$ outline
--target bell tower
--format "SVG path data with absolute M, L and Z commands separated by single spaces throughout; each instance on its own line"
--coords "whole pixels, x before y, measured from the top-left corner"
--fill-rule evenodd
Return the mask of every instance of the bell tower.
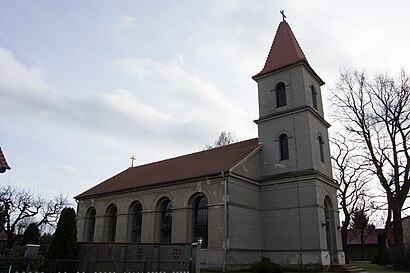
M 259 73 L 252 77 L 258 84 L 259 117 L 256 121 L 259 141 L 262 145 L 259 156 L 261 179 L 262 241 L 263 255 L 271 256 L 272 260 L 302 269 L 304 265 L 315 263 L 324 265 L 345 263 L 338 229 L 337 186 L 332 177 L 332 173 L 328 133 L 329 123 L 324 119 L 321 88 L 324 82 L 311 67 L 282 12 L 283 19 L 278 28 L 264 67 Z
M 330 177 L 332 176 L 327 130 L 330 125 L 324 118 L 322 102 L 321 87 L 324 83 L 310 66 L 290 27 L 286 21 L 281 21 L 264 67 L 253 79 L 258 83 L 259 109 L 259 119 L 257 120 L 259 141 L 264 144 L 260 160 L 262 176 L 267 176 L 313 170 L 320 172 Z

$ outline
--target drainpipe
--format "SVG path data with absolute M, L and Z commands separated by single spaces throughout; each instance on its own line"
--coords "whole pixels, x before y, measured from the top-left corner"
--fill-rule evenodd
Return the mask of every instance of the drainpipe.
M 223 272 L 227 272 L 227 266 L 228 248 L 227 246 L 228 242 L 228 206 L 227 208 L 228 202 L 228 192 L 227 177 L 225 177 L 225 175 L 223 171 L 222 170 L 221 175 L 224 180 L 224 257 Z

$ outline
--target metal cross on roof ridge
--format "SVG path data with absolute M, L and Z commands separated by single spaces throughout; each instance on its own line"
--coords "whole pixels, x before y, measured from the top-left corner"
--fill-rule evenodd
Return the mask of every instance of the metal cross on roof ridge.
M 131 161 L 131 167 L 134 167 L 134 162 L 136 159 L 134 155 L 133 155 L 130 157 Z
M 286 15 L 284 14 L 284 10 L 281 10 L 280 13 L 282 14 L 283 20 L 284 21 L 285 21 Z

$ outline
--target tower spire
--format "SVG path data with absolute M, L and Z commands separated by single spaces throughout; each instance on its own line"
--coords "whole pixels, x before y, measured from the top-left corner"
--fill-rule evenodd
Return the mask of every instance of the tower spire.
M 291 29 L 289 25 L 285 19 L 284 11 L 282 9 L 281 13 L 283 17 L 283 21 L 280 23 L 278 28 L 264 67 L 261 72 L 260 72 L 252 78 L 255 78 L 261 76 L 268 73 L 285 67 L 299 62 L 304 62 L 308 63 L 307 59 L 304 54 Z

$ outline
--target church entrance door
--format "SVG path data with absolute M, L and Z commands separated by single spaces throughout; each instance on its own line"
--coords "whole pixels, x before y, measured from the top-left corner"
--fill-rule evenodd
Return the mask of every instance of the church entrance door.
M 333 206 L 330 198 L 327 196 L 324 201 L 325 219 L 326 234 L 327 244 L 327 248 L 329 252 L 331 265 L 332 264 L 337 264 L 337 254 L 336 245 L 335 226 L 334 219 Z

